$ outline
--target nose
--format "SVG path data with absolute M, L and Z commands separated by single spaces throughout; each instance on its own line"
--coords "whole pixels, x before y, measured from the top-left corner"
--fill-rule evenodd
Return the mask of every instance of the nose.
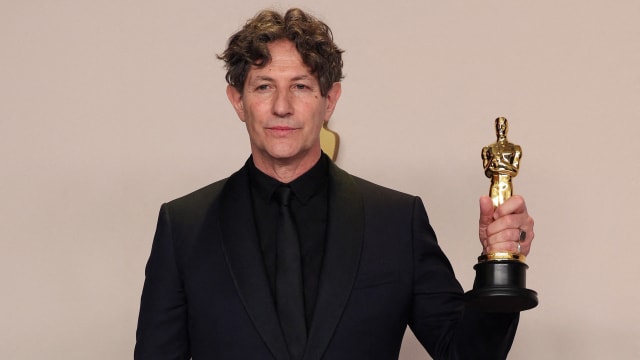
M 292 102 L 290 97 L 291 95 L 288 91 L 282 90 L 278 90 L 280 91 L 276 91 L 274 100 L 273 105 L 273 111 L 274 115 L 281 117 L 286 117 L 292 114 L 293 110 Z

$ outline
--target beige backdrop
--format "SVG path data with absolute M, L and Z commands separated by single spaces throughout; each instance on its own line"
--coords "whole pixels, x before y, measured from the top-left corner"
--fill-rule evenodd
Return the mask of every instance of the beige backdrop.
M 634 0 L 514 1 L 455 1 L 399 0 L 386 2 L 327 0 L 300 5 L 331 24 L 338 44 L 346 49 L 343 96 L 330 126 L 341 135 L 342 145 L 337 164 L 354 173 L 384 185 L 422 196 L 433 223 L 464 287 L 469 290 L 474 277 L 472 266 L 480 249 L 476 239 L 477 198 L 489 189 L 481 167 L 480 148 L 494 140 L 493 118 L 506 115 L 511 123 L 510 139 L 523 146 L 524 156 L 514 191 L 524 195 L 536 220 L 536 241 L 529 263 L 528 284 L 540 294 L 540 307 L 522 314 L 522 320 L 510 359 L 640 359 L 640 329 L 638 277 L 640 164 L 638 160 L 640 120 L 640 2 Z M 227 37 L 262 7 L 288 8 L 293 2 L 242 1 L 0 0 L 0 32 L 0 359 L 131 359 L 143 273 L 160 204 L 230 174 L 246 160 L 249 147 L 245 131 L 225 98 L 222 64 L 213 57 L 224 48 Z M 400 355 L 404 360 L 428 357 L 409 334 Z

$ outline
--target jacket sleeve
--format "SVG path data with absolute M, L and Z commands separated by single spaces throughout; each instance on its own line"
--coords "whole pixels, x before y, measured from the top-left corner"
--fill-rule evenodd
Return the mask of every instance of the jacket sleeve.
M 413 221 L 413 253 L 414 269 L 413 306 L 409 325 L 417 338 L 435 360 L 446 359 L 462 359 L 466 360 L 479 359 L 505 359 L 509 351 L 514 338 L 519 317 L 518 313 L 498 314 L 474 312 L 465 309 L 463 291 L 453 272 L 452 266 L 438 245 L 435 234 L 429 223 L 426 211 L 421 200 L 417 197 L 414 202 Z
M 158 222 L 150 256 L 145 269 L 145 280 L 141 300 L 140 310 L 136 335 L 136 344 L 134 354 L 134 359 L 139 360 L 147 359 L 160 360 L 182 360 L 190 358 L 187 323 L 186 299 L 183 285 L 176 259 L 176 246 L 172 234 L 171 221 L 166 204 L 161 207 Z

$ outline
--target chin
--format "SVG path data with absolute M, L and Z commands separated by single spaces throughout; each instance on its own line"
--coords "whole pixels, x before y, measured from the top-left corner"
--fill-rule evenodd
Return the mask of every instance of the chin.
M 279 160 L 287 160 L 299 158 L 301 157 L 301 154 L 296 152 L 278 152 L 274 153 L 270 153 L 269 156 L 274 159 Z
M 300 159 L 304 158 L 310 151 L 309 149 L 289 148 L 277 148 L 267 152 L 271 158 L 279 160 Z

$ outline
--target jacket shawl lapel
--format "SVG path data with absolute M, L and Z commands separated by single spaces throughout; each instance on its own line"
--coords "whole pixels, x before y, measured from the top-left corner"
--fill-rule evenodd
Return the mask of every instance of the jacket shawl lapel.
M 222 233 L 222 241 L 229 268 L 241 299 L 255 327 L 276 359 L 281 360 L 289 360 L 289 355 L 279 322 L 265 272 L 253 215 L 247 167 L 245 166 L 229 178 L 222 192 L 220 202 L 220 218 Z
M 304 360 L 320 360 L 328 346 L 341 317 L 352 290 L 358 270 L 364 235 L 364 213 L 362 196 L 354 181 L 353 177 L 330 162 L 329 215 L 324 259 L 319 287 L 317 303 L 310 330 Z

